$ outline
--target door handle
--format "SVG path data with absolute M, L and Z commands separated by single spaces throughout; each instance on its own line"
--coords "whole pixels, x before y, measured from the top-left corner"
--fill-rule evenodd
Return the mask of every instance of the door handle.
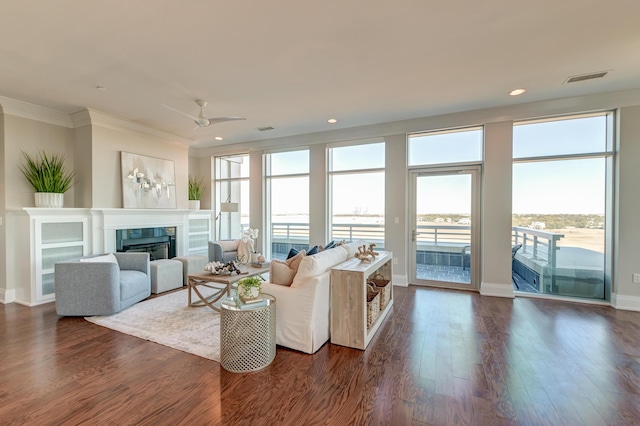
M 412 242 L 416 242 L 417 240 L 417 238 L 418 234 L 416 230 L 414 230 L 416 229 L 412 230 Z

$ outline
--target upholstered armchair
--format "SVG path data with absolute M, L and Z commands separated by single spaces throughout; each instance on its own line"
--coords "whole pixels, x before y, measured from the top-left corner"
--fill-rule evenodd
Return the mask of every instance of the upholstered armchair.
M 60 262 L 55 264 L 55 278 L 56 308 L 58 315 L 69 316 L 80 316 L 109 315 L 120 311 L 150 296 L 151 292 L 150 269 L 150 257 L 148 253 L 136 253 L 126 252 L 84 257 L 79 259 Z
M 217 261 L 223 263 L 236 259 L 238 253 L 238 249 L 241 239 L 235 240 L 227 240 L 209 241 L 208 246 L 208 252 L 209 262 Z

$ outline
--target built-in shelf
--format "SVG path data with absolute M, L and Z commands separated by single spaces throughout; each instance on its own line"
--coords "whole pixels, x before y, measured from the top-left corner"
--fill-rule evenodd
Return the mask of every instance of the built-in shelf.
M 208 256 L 208 243 L 212 237 L 212 212 L 209 210 L 197 210 L 189 213 L 188 239 L 189 255 L 199 255 Z

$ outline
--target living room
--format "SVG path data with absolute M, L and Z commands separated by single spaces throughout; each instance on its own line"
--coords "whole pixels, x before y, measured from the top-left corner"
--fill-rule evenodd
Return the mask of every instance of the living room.
M 419 44 L 371 62 L 342 47 L 327 55 L 324 43 L 287 44 L 275 70 L 287 75 L 292 90 L 278 79 L 266 104 L 246 105 L 235 101 L 230 82 L 233 67 L 258 68 L 264 57 L 249 65 L 244 53 L 216 69 L 217 61 L 204 62 L 193 44 L 178 54 L 192 74 L 179 81 L 173 65 L 162 59 L 161 44 L 172 48 L 179 42 L 166 39 L 160 44 L 145 37 L 137 48 L 147 48 L 151 63 L 131 71 L 133 61 L 99 62 L 104 69 L 129 69 L 122 87 L 105 71 L 72 76 L 63 89 L 59 78 L 41 85 L 33 74 L 33 58 L 21 62 L 14 52 L 37 44 L 9 21 L 4 30 L 20 34 L 15 48 L 3 50 L 15 60 L 11 84 L 0 85 L 0 158 L 2 162 L 0 210 L 0 298 L 8 345 L 1 381 L 18 396 L 0 398 L 15 423 L 47 423 L 48 409 L 78 395 L 90 402 L 84 408 L 74 402 L 68 416 L 55 414 L 56 421 L 125 420 L 123 411 L 138 422 L 152 422 L 166 408 L 175 419 L 244 422 L 235 401 L 244 394 L 263 411 L 275 406 L 264 418 L 274 422 L 290 421 L 295 413 L 310 423 L 345 420 L 363 424 L 370 418 L 388 424 L 393 419 L 409 419 L 426 424 L 465 423 L 434 407 L 461 407 L 473 400 L 477 409 L 472 417 L 532 424 L 584 418 L 574 406 L 584 401 L 575 393 L 554 393 L 553 378 L 597 392 L 600 404 L 589 400 L 587 414 L 602 408 L 602 423 L 631 423 L 640 410 L 633 401 L 638 389 L 637 360 L 640 286 L 632 281 L 638 270 L 636 241 L 640 238 L 638 183 L 640 179 L 640 88 L 628 75 L 636 75 L 627 51 L 603 50 L 591 55 L 618 62 L 568 60 L 560 66 L 554 57 L 542 62 L 546 68 L 528 72 L 515 62 L 501 63 L 503 84 L 493 83 L 490 103 L 473 96 L 476 79 L 467 88 L 449 101 L 432 87 L 417 90 L 433 64 L 422 62 L 395 75 L 379 95 L 350 92 L 357 60 L 365 68 L 393 64 L 389 69 L 408 67 L 412 55 L 426 55 Z M 200 358 L 174 352 L 73 319 L 58 318 L 51 303 L 33 306 L 22 292 L 32 272 L 30 229 L 12 227 L 19 215 L 42 214 L 34 207 L 33 190 L 19 171 L 23 152 L 61 152 L 76 176 L 59 215 L 87 215 L 90 225 L 86 254 L 112 251 L 111 232 L 123 223 L 167 223 L 179 226 L 178 253 L 189 252 L 185 218 L 189 215 L 187 190 L 189 176 L 199 176 L 208 182 L 200 204 L 214 225 L 220 208 L 215 189 L 215 157 L 241 155 L 249 156 L 249 224 L 265 232 L 264 155 L 304 148 L 309 155 L 309 243 L 322 244 L 330 240 L 326 152 L 333 147 L 368 143 L 384 143 L 384 247 L 394 256 L 393 277 L 397 290 L 395 307 L 369 351 L 361 352 L 327 344 L 313 356 L 280 349 L 273 367 L 263 373 L 234 376 Z M 552 117 L 569 117 L 594 112 L 612 114 L 615 145 L 611 206 L 611 243 L 607 296 L 598 303 L 568 303 L 516 296 L 511 278 L 513 123 Z M 482 127 L 483 131 L 481 193 L 476 291 L 464 292 L 418 287 L 411 280 L 411 210 L 407 139 L 413 133 Z M 174 161 L 176 209 L 172 210 L 127 211 L 123 206 L 121 152 Z M 594 333 L 601 322 L 615 342 L 613 355 L 602 349 L 612 342 L 597 339 L 598 350 L 584 358 L 603 365 L 604 377 L 573 356 L 559 358 L 573 369 L 590 371 L 576 376 L 554 368 L 551 353 L 562 356 L 569 349 L 550 345 L 552 328 L 527 329 L 525 334 L 539 345 L 540 364 L 525 359 L 523 337 L 511 360 L 499 349 L 518 334 L 509 328 L 513 317 L 524 312 L 541 325 L 551 318 L 570 331 L 565 340 L 588 352 L 587 331 Z M 132 10 L 128 21 L 113 10 L 100 8 L 103 19 L 84 9 L 59 21 L 62 28 L 85 14 L 100 24 L 92 33 L 88 24 L 79 25 L 102 50 L 74 47 L 91 58 L 109 56 L 103 41 L 113 33 L 104 28 L 121 20 L 168 28 L 175 23 L 155 12 L 146 19 L 140 10 Z M 638 6 L 620 5 L 608 44 L 632 46 L 637 31 L 630 21 Z M 195 99 L 207 98 L 206 116 L 243 115 L 248 119 L 195 130 L 193 120 L 164 108 L 161 103 L 197 117 Z M 364 13 L 376 26 L 355 18 L 355 6 L 333 5 L 347 9 L 332 29 L 338 34 L 350 34 L 348 15 L 370 36 L 387 23 L 382 11 Z M 239 46 L 249 47 L 265 32 L 276 31 L 272 44 L 292 37 L 252 16 L 253 36 L 240 35 Z M 200 39 L 197 33 L 186 31 L 188 18 L 165 4 L 161 12 L 179 17 L 182 46 Z M 562 85 L 563 77 L 614 68 L 603 79 Z M 403 5 L 402 17 L 417 27 L 429 13 L 422 7 Z M 465 369 L 461 378 L 449 370 L 458 362 L 485 366 L 480 379 Z M 352 106 L 331 110 L 321 92 L 346 93 L 338 103 Z M 473 21 L 477 27 L 494 20 L 475 9 L 475 15 L 459 16 L 461 23 Z M 16 408 L 32 392 L 45 409 L 29 406 L 29 415 Z M 267 112 L 269 103 L 294 105 L 283 118 Z M 333 18 L 328 11 L 320 11 L 316 31 L 323 34 Z M 152 394 L 160 400 L 149 405 L 155 410 L 136 417 L 135 410 Z M 50 69 L 65 67 L 36 46 L 36 52 Z M 260 74 L 242 91 L 265 94 Z M 125 35 L 113 35 L 123 52 L 146 55 L 126 44 Z M 488 346 L 477 352 L 464 334 L 473 329 L 482 337 L 474 343 Z M 276 402 L 287 388 L 300 392 L 289 405 Z M 224 24 L 225 33 L 208 33 L 207 40 L 220 40 L 238 32 Z M 525 83 L 530 87 L 524 97 L 509 97 L 506 92 Z M 451 65 L 447 72 L 450 80 L 473 80 Z M 237 26 L 242 12 L 225 4 L 223 9 Z M 25 23 L 28 19 L 16 4 L 7 15 Z M 346 73 L 338 79 L 319 58 L 335 60 L 332 67 Z M 535 74 L 554 73 L 537 92 Z M 64 91 L 75 92 L 83 85 L 84 94 L 66 103 Z M 377 73 L 366 82 L 367 88 L 385 86 Z M 527 367 L 515 380 L 509 363 Z M 570 403 L 543 408 L 556 396 Z M 41 24 L 52 11 L 46 6 L 37 14 Z M 367 109 L 373 98 L 390 108 Z M 146 74 L 154 63 L 168 74 Z M 399 86 L 403 74 L 414 74 L 408 86 Z M 308 81 L 316 81 L 313 93 L 301 90 Z M 208 28 L 208 19 L 197 17 L 197 28 Z M 585 20 L 596 26 L 599 13 L 593 12 Z M 307 97 L 322 106 L 300 107 Z M 268 239 L 260 238 L 261 252 L 268 252 Z M 504 55 L 505 47 L 489 55 L 494 60 Z M 105 364 L 104 370 L 89 361 L 91 356 Z M 256 128 L 274 125 L 275 131 L 258 132 Z M 135 395 L 134 406 L 127 405 L 126 394 Z M 256 6 L 269 17 L 274 12 L 265 6 Z M 324 76 L 310 73 L 312 68 L 324 68 Z M 558 15 L 571 20 L 572 14 L 563 9 Z M 463 362 L 451 353 L 469 353 Z M 564 313 L 577 323 L 562 322 Z M 466 50 L 466 58 L 474 58 L 474 49 Z M 331 82 L 350 82 L 331 89 Z M 129 40 L 141 31 L 129 29 Z M 16 78 L 19 66 L 26 78 Z M 435 360 L 449 355 L 450 363 Z M 365 99 L 350 104 L 349 97 Z M 167 385 L 166 392 L 151 389 Z M 292 65 L 309 60 L 303 68 Z M 172 94 L 159 94 L 169 86 Z

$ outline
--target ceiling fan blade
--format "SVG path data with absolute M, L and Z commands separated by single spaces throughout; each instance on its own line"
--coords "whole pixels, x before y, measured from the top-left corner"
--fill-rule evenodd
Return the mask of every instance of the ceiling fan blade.
M 197 121 L 198 119 L 198 117 L 191 115 L 176 109 L 171 107 L 164 104 L 160 104 L 164 107 L 168 109 L 178 113 L 186 116 L 192 119 Z
M 208 119 L 210 123 L 211 124 L 215 124 L 229 121 L 246 120 L 246 118 L 242 117 L 219 117 L 215 118 L 210 118 Z

